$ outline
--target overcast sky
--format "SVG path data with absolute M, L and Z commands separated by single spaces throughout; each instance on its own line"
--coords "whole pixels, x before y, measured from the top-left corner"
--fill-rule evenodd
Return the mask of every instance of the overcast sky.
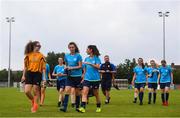
M 15 16 L 15 23 L 12 24 L 12 66 L 13 70 L 22 69 L 23 65 L 24 51 L 24 47 L 29 40 L 39 40 L 42 45 L 42 52 L 45 56 L 49 51 L 62 52 L 68 52 L 67 46 L 70 41 L 73 41 L 77 43 L 84 59 L 87 56 L 85 52 L 88 45 L 93 44 L 97 45 L 102 55 L 101 58 L 106 54 L 110 55 L 112 63 L 118 64 L 127 58 L 131 59 L 140 57 L 144 58 L 145 62 L 149 62 L 150 59 L 155 59 L 158 63 L 162 58 L 162 18 L 158 17 L 158 11 L 170 11 L 170 16 L 166 20 L 166 58 L 169 63 L 173 62 L 180 65 L 180 0 L 0 0 L 0 21 L 1 25 L 0 34 L 0 69 L 8 67 L 8 36 L 9 26 L 4 17 L 11 16 Z

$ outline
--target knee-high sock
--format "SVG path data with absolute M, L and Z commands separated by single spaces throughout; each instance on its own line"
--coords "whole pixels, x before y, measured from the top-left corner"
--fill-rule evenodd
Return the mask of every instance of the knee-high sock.
M 80 96 L 76 96 L 76 108 L 79 108 L 80 102 Z
M 153 93 L 149 92 L 148 97 L 150 99 L 148 99 L 150 103 L 151 101 L 152 94 Z
M 153 101 L 155 104 L 156 100 L 156 95 L 157 95 L 154 91 L 153 96 Z
M 163 94 L 162 92 L 161 97 L 163 104 L 165 101 L 164 97 L 164 93 Z
M 168 101 L 169 97 L 169 93 L 166 93 L 166 103 Z
M 63 105 L 66 110 L 68 105 L 69 96 L 67 93 L 64 98 Z
M 139 93 L 139 99 L 141 103 L 143 101 L 143 97 L 144 93 L 142 92 Z

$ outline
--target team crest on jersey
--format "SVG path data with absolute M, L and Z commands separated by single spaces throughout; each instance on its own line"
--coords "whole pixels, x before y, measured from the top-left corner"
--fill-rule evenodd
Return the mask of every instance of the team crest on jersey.
M 76 61 L 78 59 L 75 58 L 72 60 Z

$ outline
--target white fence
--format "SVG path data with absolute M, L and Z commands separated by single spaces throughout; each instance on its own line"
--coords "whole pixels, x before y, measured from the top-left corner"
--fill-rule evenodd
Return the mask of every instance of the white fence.
M 118 87 L 120 89 L 128 89 L 128 79 L 115 79 L 115 83 Z

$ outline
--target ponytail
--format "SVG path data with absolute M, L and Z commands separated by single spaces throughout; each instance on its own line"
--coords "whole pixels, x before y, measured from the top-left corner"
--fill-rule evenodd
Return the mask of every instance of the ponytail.
M 93 54 L 93 55 L 97 56 L 101 56 L 100 55 L 98 48 L 94 45 L 89 45 L 88 48 L 92 50 Z

